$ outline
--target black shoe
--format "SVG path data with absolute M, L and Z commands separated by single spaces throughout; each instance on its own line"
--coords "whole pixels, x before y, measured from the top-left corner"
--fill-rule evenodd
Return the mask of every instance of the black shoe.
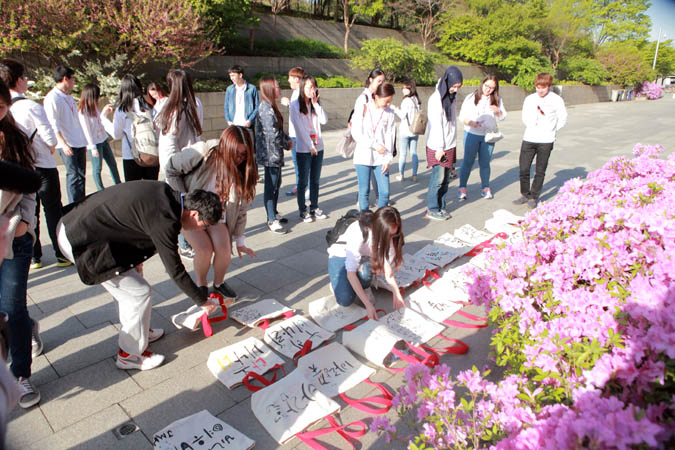
M 529 199 L 527 197 L 523 196 L 521 196 L 521 197 L 512 201 L 513 204 L 517 205 L 521 205 L 527 203 Z
M 213 285 L 214 292 L 220 294 L 225 298 L 236 298 L 236 294 L 228 284 L 224 282 L 221 285 L 217 286 Z
M 533 199 L 529 199 L 527 202 L 528 207 L 531 209 L 535 209 L 537 205 L 537 200 Z

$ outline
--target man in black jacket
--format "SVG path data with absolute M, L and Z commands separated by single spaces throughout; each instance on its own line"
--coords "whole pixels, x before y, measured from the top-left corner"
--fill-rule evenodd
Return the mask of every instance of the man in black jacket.
M 217 308 L 216 304 L 208 300 L 208 288 L 197 286 L 187 273 L 178 253 L 177 239 L 182 227 L 186 230 L 204 228 L 216 223 L 222 216 L 222 203 L 216 194 L 201 190 L 183 194 L 172 190 L 166 183 L 146 180 L 123 183 L 110 187 L 87 197 L 83 201 L 64 207 L 64 215 L 57 228 L 58 243 L 65 256 L 75 263 L 81 280 L 87 285 L 100 284 L 118 301 L 121 326 L 117 362 L 118 368 L 147 370 L 158 367 L 165 357 L 147 351 L 147 345 L 163 336 L 164 330 L 150 329 L 151 287 L 142 275 L 142 263 L 157 252 L 171 278 L 190 298 L 208 314 Z

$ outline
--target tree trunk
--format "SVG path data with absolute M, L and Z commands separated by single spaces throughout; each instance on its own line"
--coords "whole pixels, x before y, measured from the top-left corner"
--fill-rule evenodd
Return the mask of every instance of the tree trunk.
M 344 47 L 344 51 L 345 55 L 348 54 L 348 41 L 351 28 L 349 21 L 349 9 L 348 0 L 342 0 L 343 6 L 343 17 L 345 28 Z
M 252 26 L 250 26 L 249 31 L 249 51 L 253 52 L 254 48 L 255 32 L 255 28 Z

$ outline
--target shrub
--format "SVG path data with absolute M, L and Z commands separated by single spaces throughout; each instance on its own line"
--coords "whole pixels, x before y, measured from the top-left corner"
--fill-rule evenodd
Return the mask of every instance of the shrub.
M 597 58 L 609 72 L 609 80 L 613 83 L 623 87 L 632 87 L 640 84 L 647 79 L 653 79 L 651 65 L 644 57 L 638 48 L 634 45 L 628 42 L 613 42 L 600 48 L 597 54 Z
M 386 73 L 387 79 L 394 81 L 402 81 L 407 78 L 413 78 L 420 85 L 429 85 L 434 83 L 436 79 L 434 68 L 437 59 L 437 55 L 425 50 L 421 46 L 413 44 L 406 46 L 394 38 L 372 39 L 363 41 L 362 46 L 358 54 L 352 58 L 352 64 L 356 67 L 369 70 L 375 67 L 379 67 Z
M 511 79 L 511 83 L 528 90 L 534 90 L 534 82 L 537 74 L 544 72 L 551 73 L 553 72 L 550 62 L 542 57 L 532 56 L 523 59 L 519 62 L 515 76 Z
M 662 147 L 636 145 L 633 159 L 618 156 L 583 180 L 568 180 L 553 200 L 542 204 L 521 223 L 522 238 L 490 251 L 488 269 L 469 269 L 472 280 L 468 290 L 473 303 L 485 305 L 494 329 L 491 345 L 497 364 L 506 368 L 506 377 L 499 383 L 491 383 L 475 370 L 462 372 L 451 380 L 448 367 L 439 367 L 432 371 L 419 365 L 406 371 L 406 380 L 393 401 L 405 412 L 413 407 L 422 430 L 416 443 L 445 448 L 489 447 L 499 449 L 534 448 L 673 448 L 675 444 L 675 345 L 675 196 L 675 155 L 659 158 Z M 374 429 L 392 435 L 394 428 L 380 419 L 373 424 Z M 454 393 L 457 386 L 465 387 L 469 394 L 462 398 Z
M 661 98 L 663 90 L 662 86 L 657 83 L 653 82 L 644 82 L 642 85 L 640 95 L 645 95 L 648 99 L 652 100 Z
M 305 38 L 298 38 L 287 40 L 276 40 L 256 39 L 253 51 L 249 50 L 247 39 L 240 36 L 236 36 L 228 41 L 227 49 L 227 53 L 232 55 L 286 57 L 330 58 L 345 58 L 343 51 L 339 47 L 325 43 L 321 41 Z
M 560 71 L 564 73 L 567 80 L 579 81 L 589 85 L 599 85 L 607 79 L 609 74 L 603 65 L 597 60 L 580 56 L 571 56 L 571 57 L 563 59 L 561 63 Z
M 319 88 L 353 88 L 362 87 L 362 81 L 357 80 L 340 75 L 336 75 L 332 76 L 323 76 L 315 77 Z

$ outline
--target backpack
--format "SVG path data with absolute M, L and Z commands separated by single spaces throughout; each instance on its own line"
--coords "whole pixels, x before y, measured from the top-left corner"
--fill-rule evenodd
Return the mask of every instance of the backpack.
M 329 248 L 334 244 L 338 242 L 339 237 L 343 234 L 352 223 L 359 220 L 361 213 L 355 209 L 351 209 L 338 219 L 334 227 L 327 231 L 326 236 L 326 241 Z
M 139 113 L 127 112 L 127 117 L 132 118 L 132 134 L 134 138 L 133 146 L 125 131 L 124 135 L 131 150 L 132 156 L 137 164 L 143 167 L 155 167 L 159 166 L 158 134 L 154 125 L 151 111 L 146 111 Z
M 413 114 L 412 121 L 407 116 L 408 125 L 410 132 L 416 135 L 421 135 L 425 134 L 427 126 L 428 120 L 427 113 L 421 110 L 420 106 Z

